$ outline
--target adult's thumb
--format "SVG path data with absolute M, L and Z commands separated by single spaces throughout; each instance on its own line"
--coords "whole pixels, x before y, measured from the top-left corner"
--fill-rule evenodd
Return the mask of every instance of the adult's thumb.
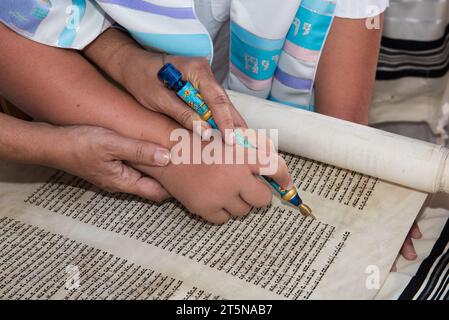
M 170 162 L 170 151 L 165 148 L 153 143 L 140 140 L 128 139 L 129 138 L 120 137 L 115 141 L 114 148 L 114 156 L 119 160 L 125 161 L 133 163 L 142 165 L 157 166 L 167 166 Z

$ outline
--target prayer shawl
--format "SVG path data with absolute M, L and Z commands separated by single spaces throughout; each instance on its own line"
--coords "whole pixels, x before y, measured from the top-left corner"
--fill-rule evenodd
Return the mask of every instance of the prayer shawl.
M 334 0 L 229 0 L 231 4 L 230 23 L 231 27 L 228 84 L 228 88 L 297 107 L 313 110 L 313 88 L 318 62 L 331 25 L 336 7 Z M 196 14 L 193 0 L 1 0 L 0 5 L 0 20 L 15 31 L 28 38 L 44 44 L 64 48 L 82 49 L 92 41 L 113 23 L 117 23 L 128 31 L 133 38 L 146 48 L 175 55 L 207 57 L 212 62 L 213 54 L 213 44 L 209 33 L 199 20 Z
M 440 136 L 439 142 L 443 143 L 449 138 L 445 129 L 449 122 L 449 1 L 420 1 L 390 0 L 390 6 L 385 13 L 385 19 L 383 36 L 377 73 L 377 83 L 370 115 L 370 123 L 393 122 L 427 122 L 434 133 Z

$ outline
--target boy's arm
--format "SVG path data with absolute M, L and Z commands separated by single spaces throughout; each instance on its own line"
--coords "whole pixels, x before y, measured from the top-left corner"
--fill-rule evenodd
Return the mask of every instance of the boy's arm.
M 368 124 L 368 115 L 372 97 L 381 38 L 382 28 L 374 29 L 368 29 L 366 25 L 366 19 L 345 19 L 336 17 L 324 48 L 323 54 L 318 68 L 316 84 L 316 97 L 315 102 L 317 111 L 323 114 L 363 124 Z M 384 16 L 380 15 L 380 23 Z

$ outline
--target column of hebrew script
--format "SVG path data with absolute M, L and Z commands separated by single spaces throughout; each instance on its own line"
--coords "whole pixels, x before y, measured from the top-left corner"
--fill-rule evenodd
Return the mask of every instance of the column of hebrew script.
M 443 192 L 449 192 L 449 149 L 430 143 L 390 133 L 354 123 L 294 108 L 289 108 L 280 104 L 235 92 L 229 90 L 229 96 L 250 127 L 264 129 L 276 129 L 279 136 L 279 148 L 285 151 L 346 169 L 369 175 L 410 188 L 430 193 Z
M 270 207 L 255 210 L 247 217 L 230 221 L 222 226 L 212 225 L 187 213 L 181 205 L 174 201 L 156 205 L 130 195 L 114 195 L 98 190 L 82 180 L 64 173 L 41 169 L 3 165 L 0 174 L 0 204 L 4 209 L 2 223 L 8 226 L 15 224 L 21 226 L 10 230 L 19 243 L 33 241 L 32 250 L 17 251 L 19 247 L 8 244 L 9 236 L 2 237 L 0 259 L 15 261 L 13 257 L 29 254 L 41 268 L 33 269 L 33 265 L 21 264 L 22 268 L 12 273 L 14 266 L 0 269 L 0 278 L 7 278 L 8 287 L 0 287 L 0 295 L 9 298 L 23 297 L 101 298 L 231 298 L 292 299 L 328 298 L 373 298 L 377 291 L 365 286 L 366 270 L 368 266 L 377 265 L 381 282 L 385 278 L 401 244 L 400 234 L 406 234 L 409 225 L 420 208 L 425 198 L 425 194 L 385 183 L 373 178 L 288 154 L 284 155 L 305 201 L 311 205 L 318 219 L 305 218 L 294 208 L 281 204 L 276 198 Z M 79 288 L 67 291 L 63 281 L 67 281 L 67 267 L 79 271 Z M 36 282 L 22 282 L 23 288 L 18 291 L 11 286 L 30 273 Z M 48 288 L 39 284 L 51 277 L 57 283 Z M 34 232 L 31 239 L 22 234 L 27 227 Z M 45 268 L 43 263 L 55 256 L 52 267 Z M 37 234 L 53 240 L 36 241 Z M 74 249 L 60 251 L 60 246 L 70 246 Z
M 306 298 L 313 292 L 319 281 L 315 269 L 325 273 L 343 246 L 350 232 L 337 235 L 334 226 L 310 219 L 306 219 L 293 210 L 276 206 L 259 210 L 247 218 L 232 221 L 222 226 L 214 226 L 186 213 L 177 202 L 168 202 L 161 206 L 151 205 L 131 196 L 112 197 L 104 193 L 90 193 L 76 187 L 82 181 L 62 173 L 55 173 L 50 180 L 29 197 L 25 202 L 39 205 L 56 213 L 67 216 L 112 232 L 118 233 L 182 256 L 274 292 L 287 298 Z M 316 260 L 325 247 L 327 262 L 319 263 Z M 62 186 L 67 184 L 73 185 L 65 190 Z M 301 283 L 305 288 L 300 288 Z M 338 251 L 328 250 L 332 248 Z
M 0 221 L 0 263 L 1 267 L 0 284 L 0 299 L 101 299 L 169 299 L 173 298 L 182 299 L 217 299 L 220 298 L 197 288 L 183 288 L 183 282 L 171 277 L 140 266 L 106 252 L 70 239 L 18 221 L 4 216 Z

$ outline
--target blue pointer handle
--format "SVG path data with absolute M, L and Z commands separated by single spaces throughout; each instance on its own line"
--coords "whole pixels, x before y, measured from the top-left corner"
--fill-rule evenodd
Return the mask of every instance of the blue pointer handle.
M 190 82 L 182 80 L 182 75 L 180 71 L 175 68 L 172 64 L 167 63 L 158 71 L 158 78 L 166 87 L 175 92 L 178 97 L 182 100 L 199 115 L 201 119 L 209 123 L 213 129 L 218 129 L 218 127 L 209 108 L 198 91 Z M 306 216 L 310 216 L 314 218 L 309 207 L 303 203 L 295 187 L 288 190 L 281 188 L 279 184 L 275 182 L 272 178 L 266 176 L 262 176 L 277 192 L 283 200 L 284 200 L 299 208 L 302 214 Z M 237 132 L 236 133 L 236 143 L 241 146 L 248 148 L 253 147 L 248 141 Z

